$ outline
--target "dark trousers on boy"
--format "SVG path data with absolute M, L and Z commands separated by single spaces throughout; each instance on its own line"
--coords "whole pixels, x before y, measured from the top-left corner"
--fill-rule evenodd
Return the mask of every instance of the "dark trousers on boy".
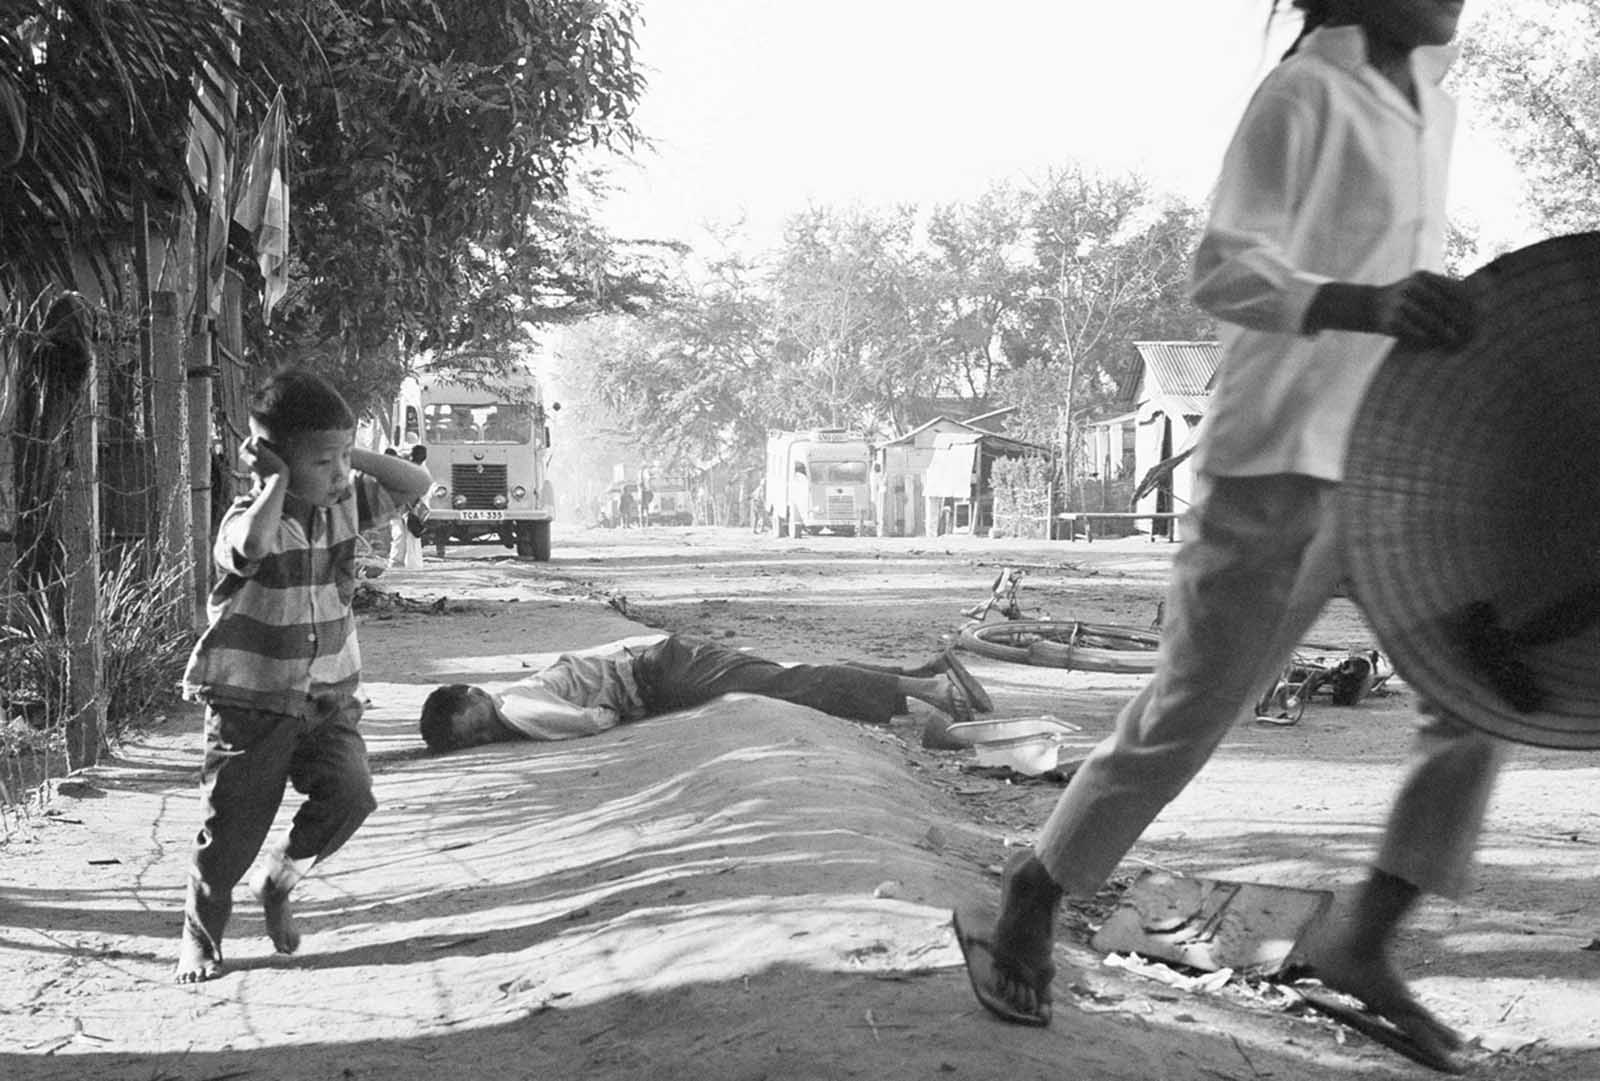
M 357 727 L 363 709 L 359 701 L 348 695 L 308 698 L 300 717 L 252 709 L 208 707 L 205 724 L 206 753 L 202 768 L 203 822 L 193 850 L 185 912 L 186 932 L 208 942 L 219 960 L 222 935 L 231 910 L 232 892 L 258 854 L 274 822 L 288 783 L 307 798 L 295 815 L 286 843 L 272 853 L 266 871 L 266 887 L 286 894 L 307 867 L 335 853 L 375 808 L 364 742 Z

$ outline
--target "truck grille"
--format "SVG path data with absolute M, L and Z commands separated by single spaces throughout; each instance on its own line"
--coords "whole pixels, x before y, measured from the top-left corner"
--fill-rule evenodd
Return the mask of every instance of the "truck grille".
M 831 521 L 854 521 L 856 514 L 854 495 L 848 494 L 828 494 L 826 501 L 826 516 Z
M 506 496 L 507 470 L 504 464 L 452 464 L 451 486 L 452 494 L 466 496 L 466 503 L 462 509 L 495 509 L 495 496 Z

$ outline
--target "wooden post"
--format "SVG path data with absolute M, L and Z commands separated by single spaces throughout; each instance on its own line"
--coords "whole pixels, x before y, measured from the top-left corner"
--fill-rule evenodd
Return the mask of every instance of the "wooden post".
M 187 375 L 187 457 L 190 467 L 189 490 L 190 552 L 193 575 L 189 582 L 193 597 L 193 626 L 198 633 L 207 626 L 207 608 L 212 562 L 210 551 L 212 426 L 214 337 L 207 317 L 198 321 L 201 325 L 191 337 Z
M 179 571 L 173 580 L 174 594 L 187 600 L 193 593 L 193 568 L 189 541 L 193 530 L 189 495 L 190 469 L 187 447 L 189 425 L 184 352 L 180 319 L 180 294 L 162 289 L 151 294 L 151 337 L 153 397 L 152 444 L 154 462 L 153 476 L 159 500 L 156 549 L 162 566 Z
M 66 633 L 68 642 L 67 701 L 69 712 L 66 727 L 69 768 L 76 769 L 97 763 L 103 748 L 106 719 L 105 700 L 101 692 L 104 676 L 101 622 L 98 617 L 100 549 L 97 486 L 97 370 L 92 364 L 82 397 L 82 410 L 73 427 L 73 466 L 67 479 L 62 529 L 66 560 Z
M 47 335 L 56 341 L 51 348 L 56 357 L 72 354 L 74 374 L 80 374 L 78 386 L 63 390 L 74 399 L 66 403 L 64 438 L 69 448 L 61 478 L 61 513 L 58 519 L 62 558 L 61 568 L 63 628 L 67 651 L 64 724 L 69 769 L 78 769 L 96 763 L 104 746 L 105 708 L 102 686 L 104 674 L 99 603 L 100 542 L 97 463 L 98 459 L 98 367 L 91 343 L 90 314 L 83 300 L 74 294 L 56 302 L 47 318 Z M 53 362 L 46 378 L 62 377 L 64 365 Z

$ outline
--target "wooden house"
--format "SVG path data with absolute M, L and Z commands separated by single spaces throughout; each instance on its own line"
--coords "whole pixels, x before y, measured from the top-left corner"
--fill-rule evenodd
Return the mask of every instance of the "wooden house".
M 1149 478 L 1149 490 L 1129 509 L 1149 513 L 1183 513 L 1193 498 L 1194 476 L 1187 460 L 1173 461 L 1192 450 L 1199 425 L 1204 416 L 1222 354 L 1217 342 L 1135 342 L 1140 364 L 1124 382 L 1119 395 L 1120 412 L 1090 425 L 1086 432 L 1087 452 L 1086 473 L 1109 480 L 1128 479 L 1136 486 Z
M 954 433 L 971 435 L 982 433 L 982 429 L 970 423 L 940 415 L 931 419 L 899 437 L 876 445 L 873 454 L 872 491 L 879 534 L 885 536 L 928 536 L 926 485 L 928 470 L 933 459 L 936 436 Z
M 944 432 L 934 434 L 932 452 L 926 474 L 927 536 L 948 533 L 987 534 L 994 524 L 994 496 L 990 472 L 995 459 L 1031 456 L 1050 457 L 1050 448 L 987 431 L 975 429 L 965 432 Z

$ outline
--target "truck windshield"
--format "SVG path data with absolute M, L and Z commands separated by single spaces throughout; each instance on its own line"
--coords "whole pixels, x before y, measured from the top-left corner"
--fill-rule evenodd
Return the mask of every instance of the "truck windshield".
M 868 464 L 864 462 L 834 462 L 822 463 L 813 463 L 811 476 L 814 482 L 837 484 L 866 484 L 868 479 Z
M 531 442 L 533 430 L 533 412 L 531 406 L 524 404 L 503 403 L 483 405 L 461 403 L 433 402 L 424 405 L 424 441 L 428 443 L 503 443 L 526 444 Z

